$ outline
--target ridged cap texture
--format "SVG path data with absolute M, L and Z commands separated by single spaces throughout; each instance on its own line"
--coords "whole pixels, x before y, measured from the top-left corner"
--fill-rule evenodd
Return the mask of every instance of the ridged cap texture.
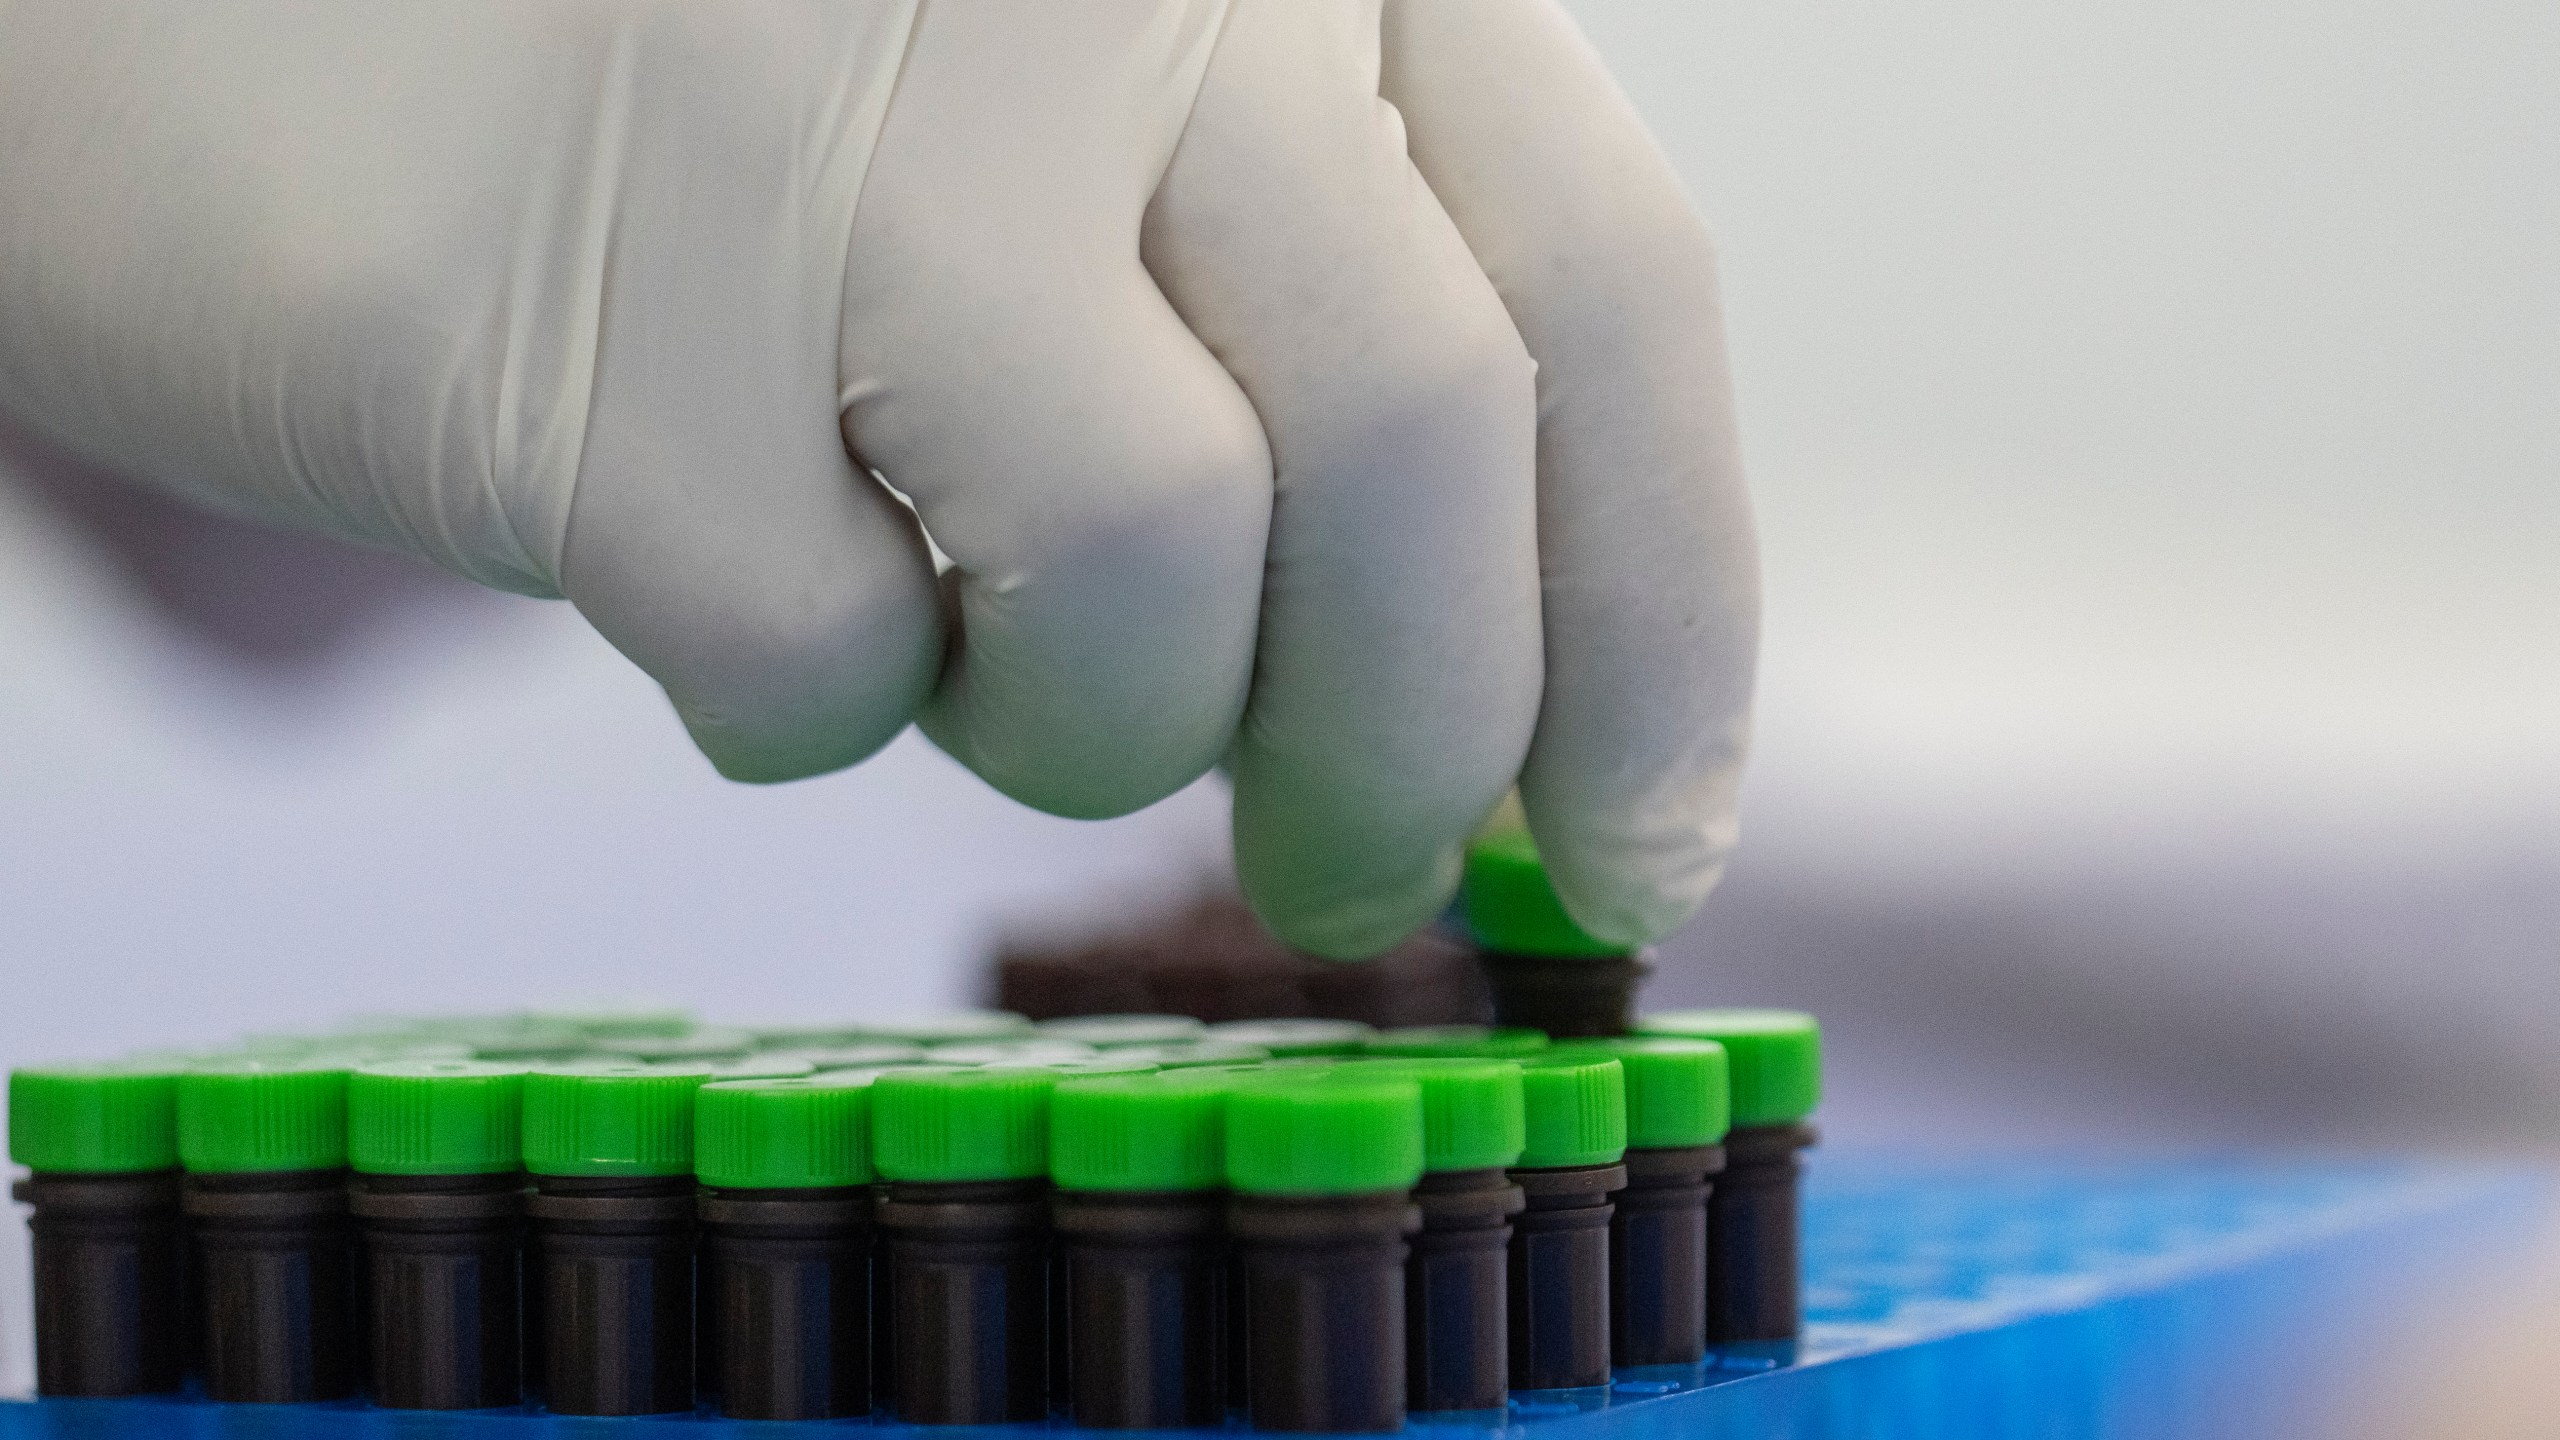
M 1526 1140 L 1517 1167 L 1545 1169 L 1617 1164 L 1627 1147 L 1624 1069 L 1614 1057 L 1569 1050 L 1531 1057 L 1521 1062 Z
M 511 1171 L 521 1167 L 524 1066 L 499 1062 L 459 1060 L 391 1061 L 358 1068 L 348 1080 L 348 1164 L 357 1172 L 388 1175 L 476 1174 Z
M 1180 1070 L 1148 1075 L 1062 1079 L 1053 1097 L 1051 1114 L 1052 1178 L 1061 1189 L 1083 1191 L 1192 1191 L 1219 1188 L 1224 1182 L 1225 1105 L 1238 1073 Z
M 874 1073 L 838 1071 L 791 1078 L 725 1080 L 706 1084 L 697 1095 L 695 1170 L 703 1185 L 753 1189 L 853 1186 L 872 1182 L 871 1095 Z
M 880 1176 L 891 1181 L 956 1182 L 1039 1178 L 1048 1174 L 1050 1101 L 1060 1076 L 1052 1070 L 1027 1066 L 967 1069 L 924 1066 L 882 1072 L 873 1083 L 873 1159 Z
M 1610 1039 L 1565 1041 L 1550 1054 L 1579 1053 L 1607 1054 L 1619 1060 L 1625 1072 L 1627 1144 L 1630 1148 L 1681 1148 L 1716 1144 L 1726 1135 L 1730 1121 L 1728 1059 L 1717 1042 L 1679 1037 L 1636 1036 Z
M 348 1067 L 338 1063 L 248 1058 L 209 1062 L 186 1071 L 178 1085 L 178 1144 L 181 1164 L 197 1173 L 260 1173 L 337 1169 L 346 1165 Z
M 1424 1170 L 1430 1174 L 1516 1165 L 1526 1143 L 1523 1076 L 1519 1063 L 1505 1059 L 1417 1058 L 1371 1060 L 1366 1067 L 1411 1077 L 1420 1088 L 1424 1129 Z
M 537 1174 L 565 1176 L 669 1176 L 689 1174 L 693 1168 L 695 1095 L 710 1076 L 707 1066 L 649 1065 L 633 1061 L 594 1061 L 536 1068 L 524 1080 L 523 1141 L 525 1168 Z
M 1229 1184 L 1240 1193 L 1275 1196 L 1350 1195 L 1410 1189 L 1423 1172 L 1424 1142 L 1421 1092 L 1417 1082 L 1386 1067 L 1339 1065 L 1282 1071 L 1238 1082 L 1227 1101 L 1226 1167 Z

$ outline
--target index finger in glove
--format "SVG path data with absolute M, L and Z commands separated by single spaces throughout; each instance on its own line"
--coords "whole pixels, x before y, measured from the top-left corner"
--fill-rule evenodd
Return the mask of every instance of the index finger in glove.
M 1494 283 L 1538 366 L 1538 524 L 1547 683 L 1520 793 L 1550 875 L 1569 911 L 1596 936 L 1630 944 L 1661 936 L 1689 917 L 1716 883 L 1732 844 L 1757 642 L 1759 572 L 1739 460 L 1712 244 L 1662 154 L 1555 0 L 1386 0 L 1383 94 L 1406 115 L 1412 156 Z

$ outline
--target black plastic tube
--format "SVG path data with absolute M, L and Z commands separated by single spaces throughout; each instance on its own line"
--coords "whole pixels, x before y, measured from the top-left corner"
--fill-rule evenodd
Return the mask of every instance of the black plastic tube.
M 1222 1261 L 1223 1197 L 1216 1192 L 1061 1192 L 1053 1200 L 1053 1215 L 1067 1277 L 1066 1329 L 1070 1340 L 1070 1413 L 1077 1426 L 1106 1429 L 1201 1428 L 1219 1425 L 1226 1409 L 1226 1310 Z
M 1706 1344 L 1707 1210 L 1711 1177 L 1723 1167 L 1723 1152 L 1716 1146 L 1631 1148 L 1624 1158 L 1628 1184 L 1615 1195 L 1610 1247 L 1611 1335 L 1612 1363 L 1617 1366 L 1686 1365 L 1702 1359 Z
M 593 1417 L 690 1411 L 694 1406 L 694 1185 L 691 1177 L 579 1177 L 540 1175 L 526 1204 L 538 1240 L 544 1402 L 555 1413 Z
M 1708 1201 L 1707 1334 L 1711 1344 L 1793 1339 L 1800 1331 L 1800 1151 L 1817 1141 L 1812 1125 L 1798 1124 L 1734 1128 L 1725 1139 L 1727 1164 Z
M 1258 1429 L 1293 1432 L 1370 1432 L 1396 1429 L 1405 1414 L 1405 1261 L 1421 1218 L 1406 1191 L 1380 1194 L 1318 1197 L 1234 1196 L 1227 1211 L 1246 1289 L 1248 1419 Z
M 864 1415 L 871 1409 L 871 1192 L 868 1186 L 784 1189 L 711 1188 L 701 1194 L 703 1312 L 708 1323 L 696 1342 L 714 1366 L 721 1412 L 736 1419 L 812 1420 Z
M 1500 1167 L 1426 1174 L 1412 1195 L 1421 1219 L 1407 1264 L 1406 1340 L 1408 1408 L 1417 1413 L 1499 1409 L 1505 1404 L 1509 1386 L 1508 1252 L 1514 1218 L 1525 1206 L 1522 1191 Z
M 180 1175 L 171 1170 L 131 1174 L 38 1173 L 13 1185 L 13 1197 L 31 1206 L 37 1390 L 44 1396 L 101 1397 L 172 1392 L 182 1384 L 185 1245 L 179 1207 Z
M 1035 1421 L 1047 1415 L 1048 1185 L 1043 1179 L 972 1182 L 891 1182 L 883 1194 L 878 1217 L 889 1242 L 889 1285 L 898 1328 L 894 1354 L 893 1409 L 899 1419 L 918 1424 L 989 1424 Z
M 1053 1414 L 1071 1409 L 1073 1361 L 1070 1346 L 1071 1325 L 1068 1310 L 1068 1262 L 1063 1240 L 1053 1232 L 1049 1238 L 1046 1288 L 1047 1312 L 1045 1331 L 1048 1341 L 1047 1380 L 1048 1404 Z
M 1614 1208 L 1609 1197 L 1627 1183 L 1625 1166 L 1615 1165 L 1516 1169 L 1508 1173 L 1524 1192 L 1525 1207 L 1516 1220 L 1509 1251 L 1510 1374 L 1514 1391 L 1607 1385 L 1611 1372 L 1610 1229 Z
M 871 1370 L 874 1411 L 888 1410 L 893 1404 L 896 1372 L 896 1308 L 886 1228 L 878 1222 L 878 1208 L 886 1191 L 884 1186 L 873 1187 L 873 1224 L 870 1231 L 871 1285 Z
M 195 1174 L 184 1180 L 183 1209 L 191 1223 L 198 1270 L 195 1292 L 200 1326 L 204 1389 L 210 1399 L 229 1402 L 286 1403 L 343 1398 L 355 1392 L 362 1367 L 355 1263 L 344 1170 Z
M 513 1406 L 522 1400 L 520 1345 L 520 1262 L 524 1178 L 517 1173 L 444 1176 L 356 1175 L 350 1187 L 350 1207 L 359 1227 L 363 1251 L 371 1400 L 392 1409 L 443 1410 Z
M 1479 957 L 1492 995 L 1496 1026 L 1540 1029 L 1556 1039 L 1603 1038 L 1626 1035 L 1632 1027 L 1634 994 L 1653 967 L 1641 954 L 1618 957 L 1558 957 L 1486 952 Z
M 521 1388 L 526 1401 L 541 1402 L 547 1388 L 547 1328 L 542 1305 L 542 1261 L 538 1227 L 528 1221 L 519 1225 L 519 1367 Z
M 1249 1371 L 1247 1338 L 1250 1330 L 1249 1293 L 1241 1252 L 1230 1233 L 1224 1248 L 1221 1265 L 1223 1291 L 1226 1407 L 1230 1412 L 1241 1415 L 1249 1406 Z

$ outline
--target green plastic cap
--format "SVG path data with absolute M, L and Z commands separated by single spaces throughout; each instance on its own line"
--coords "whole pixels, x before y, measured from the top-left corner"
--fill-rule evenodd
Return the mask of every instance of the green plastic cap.
M 591 1041 L 584 1033 L 564 1027 L 529 1027 L 483 1032 L 468 1039 L 473 1055 L 484 1060 L 539 1062 L 555 1062 L 591 1054 Z
M 1821 1096 L 1821 1041 L 1818 1023 L 1813 1015 L 1789 1010 L 1733 1008 L 1676 1011 L 1642 1017 L 1637 1024 L 1640 1032 L 1713 1040 L 1725 1047 L 1730 1065 L 1731 1123 L 1736 1126 L 1790 1125 L 1813 1114 Z
M 863 1027 L 865 1038 L 904 1041 L 925 1045 L 975 1042 L 1028 1036 L 1032 1024 L 1022 1015 L 1009 1011 L 969 1010 L 907 1020 L 872 1023 Z
M 1073 1040 L 1103 1048 L 1171 1043 L 1199 1038 L 1205 1027 L 1198 1019 L 1186 1016 L 1150 1014 L 1082 1015 L 1040 1022 L 1033 1027 L 1036 1033 L 1047 1038 Z
M 525 1168 L 536 1174 L 567 1176 L 675 1176 L 692 1172 L 696 1094 L 709 1077 L 708 1066 L 649 1065 L 634 1061 L 593 1061 L 547 1066 L 531 1071 L 524 1080 L 523 1137 Z
M 522 1163 L 523 1066 L 496 1062 L 459 1060 L 414 1060 L 377 1063 L 356 1069 L 348 1079 L 348 1164 L 357 1172 L 388 1175 L 486 1174 L 517 1170 Z
M 1409 1190 L 1423 1173 L 1424 1143 L 1421 1093 L 1417 1081 L 1383 1067 L 1323 1066 L 1245 1079 L 1232 1090 L 1227 1103 L 1226 1172 L 1231 1187 L 1244 1194 L 1315 1196 Z
M 1040 1039 L 1020 1039 L 954 1044 L 931 1047 L 924 1057 L 929 1064 L 971 1066 L 975 1065 L 1044 1063 L 1062 1060 L 1091 1059 L 1101 1053 L 1096 1048 L 1079 1041 Z
M 473 1059 L 477 1051 L 468 1043 L 456 1040 L 390 1038 L 367 1042 L 341 1050 L 323 1049 L 322 1054 L 362 1054 L 380 1062 L 401 1061 L 464 1060 Z
M 1201 1039 L 1160 1044 L 1116 1047 L 1104 1053 L 1105 1059 L 1143 1061 L 1167 1069 L 1189 1068 L 1198 1066 L 1255 1064 L 1273 1058 L 1272 1053 L 1260 1047 L 1223 1040 Z
M 11 1072 L 8 1085 L 8 1140 L 11 1160 L 39 1173 L 136 1173 L 170 1169 L 177 1165 L 177 1093 L 180 1065 L 126 1062 L 25 1068 Z
M 645 1000 L 605 999 L 534 1012 L 522 1018 L 546 1028 L 566 1028 L 591 1037 L 680 1036 L 694 1028 L 694 1017 L 689 1010 Z
M 844 1045 L 797 1047 L 770 1052 L 774 1055 L 807 1060 L 819 1071 L 888 1066 L 922 1063 L 926 1052 L 922 1047 L 908 1042 L 890 1041 L 862 1041 Z
M 1391 1029 L 1379 1032 L 1368 1044 L 1372 1055 L 1437 1058 L 1524 1058 L 1549 1048 L 1549 1036 L 1538 1030 L 1514 1027 L 1498 1029 L 1471 1025 L 1448 1025 Z
M 874 1163 L 881 1176 L 892 1181 L 955 1182 L 1040 1178 L 1048 1174 L 1050 1102 L 1060 1076 L 1052 1070 L 1028 1066 L 970 1069 L 924 1066 L 884 1072 L 873 1083 Z
M 871 1095 L 874 1074 L 841 1071 L 793 1078 L 726 1080 L 707 1084 L 697 1093 L 695 1173 L 706 1186 L 748 1189 L 854 1186 L 872 1182 Z
M 1627 1128 L 1626 1144 L 1631 1148 L 1681 1148 L 1716 1144 L 1726 1135 L 1730 1121 L 1728 1058 L 1720 1045 L 1711 1041 L 1672 1037 L 1636 1036 L 1560 1043 L 1554 1053 L 1576 1052 L 1608 1055 L 1620 1061 L 1625 1073 Z
M 1051 1113 L 1051 1177 L 1061 1189 L 1083 1191 L 1193 1191 L 1217 1188 L 1224 1183 L 1225 1099 L 1235 1083 L 1234 1073 L 1186 1071 L 1156 1074 L 1063 1079 L 1053 1094 Z
M 1521 1065 L 1511 1060 L 1400 1058 L 1367 1062 L 1368 1068 L 1409 1076 L 1420 1086 L 1424 1128 L 1424 1170 L 1429 1174 L 1517 1165 L 1525 1145 L 1524 1087 Z
M 346 1165 L 348 1068 L 338 1064 L 277 1059 L 238 1058 L 202 1064 L 181 1075 L 178 1087 L 178 1149 L 183 1166 L 198 1173 L 255 1173 L 337 1169 Z
M 1460 894 L 1460 912 L 1469 931 L 1484 950 L 1524 956 L 1610 958 L 1631 954 L 1634 948 L 1602 941 L 1588 934 L 1568 915 L 1550 883 L 1532 838 L 1525 829 L 1505 829 L 1478 838 L 1467 852 Z
M 1376 1032 L 1371 1026 L 1359 1022 L 1313 1018 L 1285 1018 L 1226 1022 L 1209 1026 L 1204 1033 L 1207 1038 L 1255 1046 L 1281 1058 L 1351 1055 L 1362 1051 Z
M 860 1043 L 865 1037 L 865 1027 L 850 1021 L 810 1023 L 778 1020 L 770 1023 L 753 1023 L 738 1027 L 746 1031 L 761 1050 L 794 1050 L 835 1047 Z
M 747 1056 L 756 1046 L 752 1036 L 743 1030 L 705 1028 L 673 1036 L 632 1035 L 596 1038 L 592 1047 L 597 1054 L 653 1062 L 717 1061 Z
M 1117 1052 L 1099 1052 L 1089 1056 L 1031 1061 L 1010 1061 L 984 1067 L 989 1069 L 1026 1068 L 1043 1070 L 1062 1080 L 1082 1076 L 1125 1075 L 1154 1073 L 1164 1068 L 1151 1061 L 1137 1058 L 1125 1058 Z
M 706 1062 L 703 1067 L 708 1071 L 708 1081 L 784 1079 L 804 1077 L 817 1073 L 819 1066 L 804 1056 L 761 1054 L 740 1059 Z
M 1523 1079 L 1525 1142 L 1518 1167 L 1544 1169 L 1606 1165 L 1620 1162 L 1627 1145 L 1626 1089 L 1623 1068 L 1615 1057 L 1571 1050 L 1532 1057 L 1519 1063 Z

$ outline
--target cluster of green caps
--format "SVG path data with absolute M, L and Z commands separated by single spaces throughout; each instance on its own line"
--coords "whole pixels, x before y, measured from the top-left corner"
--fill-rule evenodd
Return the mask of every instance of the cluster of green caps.
M 797 1055 L 584 1054 L 562 1058 L 261 1052 L 18 1070 L 9 1078 L 10 1155 L 20 1164 L 49 1173 L 270 1172 L 348 1168 L 379 1174 L 695 1175 L 710 1186 L 758 1188 L 1042 1178 L 1079 1190 L 1179 1190 L 1226 1186 L 1249 1193 L 1347 1193 L 1400 1188 L 1425 1171 L 1611 1164 L 1623 1150 L 1716 1144 L 1730 1125 L 1784 1125 L 1808 1116 L 1820 1097 L 1819 1031 L 1809 1016 L 1783 1011 L 1701 1010 L 1650 1016 L 1634 1038 L 1552 1044 L 1539 1032 L 1450 1026 L 1382 1032 L 1325 1020 L 1276 1020 L 1207 1027 L 1178 1017 L 1094 1016 L 1035 1028 L 1015 1017 L 976 1015 L 912 1027 L 792 1031 Z M 699 1028 L 633 1017 L 609 1039 L 699 1043 Z

